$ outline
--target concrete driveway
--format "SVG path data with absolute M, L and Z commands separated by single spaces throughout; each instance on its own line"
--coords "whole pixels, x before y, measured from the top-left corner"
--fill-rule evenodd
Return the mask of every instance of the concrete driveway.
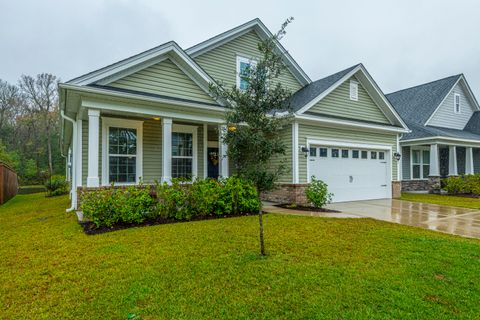
M 374 200 L 347 202 L 330 204 L 328 208 L 341 211 L 343 215 L 348 215 L 371 218 L 423 228 L 467 237 L 480 238 L 480 210 L 455 207 L 442 206 L 438 205 L 390 199 L 382 199 L 380 200 Z

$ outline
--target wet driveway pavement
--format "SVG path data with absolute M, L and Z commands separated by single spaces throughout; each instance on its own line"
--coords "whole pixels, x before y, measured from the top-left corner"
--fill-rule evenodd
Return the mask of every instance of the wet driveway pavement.
M 467 237 L 480 238 L 480 210 L 456 207 L 452 207 L 430 204 L 392 199 L 382 199 L 378 200 L 372 200 L 337 203 L 327 205 L 331 209 L 338 210 L 345 214 L 371 218 L 433 230 Z

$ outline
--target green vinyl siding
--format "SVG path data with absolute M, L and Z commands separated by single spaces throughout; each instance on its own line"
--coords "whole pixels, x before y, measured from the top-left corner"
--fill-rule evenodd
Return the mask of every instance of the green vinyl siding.
M 324 98 L 308 110 L 308 112 L 358 120 L 362 120 L 371 122 L 375 122 L 385 124 L 390 124 L 390 122 L 383 113 L 360 83 L 355 77 L 352 77 L 334 90 Z M 350 80 L 356 81 L 358 84 L 358 101 L 350 100 Z
M 396 134 L 370 132 L 355 130 L 344 129 L 327 127 L 323 127 L 316 125 L 299 124 L 299 146 L 303 145 L 307 146 L 307 139 L 330 140 L 363 144 L 370 144 L 387 145 L 392 147 L 392 154 L 396 152 L 397 140 Z M 300 183 L 307 183 L 307 159 L 301 152 L 299 155 L 299 177 Z M 397 181 L 397 163 L 391 156 L 390 161 L 392 168 L 392 179 Z
M 292 168 L 292 125 L 289 125 L 282 131 L 280 135 L 284 143 L 286 148 L 286 152 L 284 156 L 278 156 L 272 159 L 270 162 L 274 168 L 280 165 L 284 165 L 286 172 L 279 177 L 278 183 L 288 183 L 288 184 L 293 182 L 292 175 L 293 175 Z
M 154 183 L 156 179 L 157 181 L 161 181 L 162 171 L 162 130 L 161 121 L 152 120 L 148 120 L 143 123 L 143 181 L 146 183 Z
M 188 76 L 173 63 L 169 58 L 163 61 L 139 71 L 113 82 L 109 84 L 109 86 L 161 95 L 166 96 L 191 100 L 207 103 L 216 103 L 213 99 Z
M 236 78 L 237 74 L 236 67 L 237 56 L 241 56 L 247 58 L 259 59 L 262 55 L 258 49 L 258 44 L 261 40 L 253 30 L 249 32 L 213 49 L 195 57 L 196 62 L 216 81 L 222 81 L 228 89 L 236 84 Z M 302 86 L 289 70 L 285 69 L 279 77 L 279 81 L 293 92 L 299 90 Z

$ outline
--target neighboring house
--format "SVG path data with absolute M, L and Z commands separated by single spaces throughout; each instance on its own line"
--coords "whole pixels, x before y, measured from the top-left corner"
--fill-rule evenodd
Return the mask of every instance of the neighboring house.
M 214 81 L 221 81 L 228 86 L 243 86 L 238 74 L 240 70 L 261 56 L 256 43 L 272 35 L 258 18 L 185 50 L 174 42 L 170 42 L 59 85 L 62 121 L 62 146 L 64 153 L 70 155 L 72 191 L 72 209 L 77 209 L 77 188 L 96 188 L 110 185 L 113 181 L 118 185 L 166 181 L 178 177 L 209 177 L 228 176 L 230 171 L 226 145 L 222 144 L 220 136 L 226 129 L 224 122 L 224 102 L 213 99 L 207 86 Z M 392 188 L 399 194 L 398 163 L 393 159 L 398 150 L 400 134 L 409 132 L 408 128 L 361 64 L 355 66 L 320 80 L 313 82 L 283 47 L 277 42 L 277 51 L 282 54 L 286 69 L 278 80 L 294 92 L 291 103 L 295 111 L 294 121 L 283 134 L 288 147 L 286 162 L 290 172 L 281 177 L 279 189 L 265 197 L 280 201 L 303 202 L 303 190 L 312 175 L 327 182 L 331 191 L 335 193 L 334 201 L 386 198 L 392 197 Z
M 480 173 L 480 107 L 463 74 L 461 74 L 391 93 L 386 96 L 411 129 L 411 133 L 405 134 L 401 138 L 402 154 L 402 191 L 423 191 L 440 192 L 440 178 L 465 174 Z

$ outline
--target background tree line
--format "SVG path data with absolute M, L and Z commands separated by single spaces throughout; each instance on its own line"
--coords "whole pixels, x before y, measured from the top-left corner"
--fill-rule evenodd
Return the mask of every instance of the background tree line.
M 43 73 L 34 77 L 23 74 L 16 85 L 0 79 L 0 160 L 14 167 L 17 171 L 21 185 L 43 183 L 46 178 L 53 174 L 65 174 L 65 161 L 60 152 L 60 123 L 57 86 L 58 80 L 53 74 Z

